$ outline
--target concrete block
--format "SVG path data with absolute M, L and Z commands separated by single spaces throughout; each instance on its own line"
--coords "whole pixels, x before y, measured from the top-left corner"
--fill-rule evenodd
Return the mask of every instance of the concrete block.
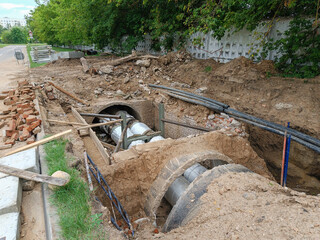
M 20 238 L 20 218 L 19 213 L 6 213 L 8 214 L 0 215 L 0 239 L 12 240 L 16 240 Z
M 21 205 L 22 191 L 22 187 L 21 182 L 18 177 L 8 176 L 9 177 L 1 178 L 0 181 L 0 214 L 4 214 L 14 212 L 20 212 Z
M 84 53 L 83 52 L 73 51 L 71 52 L 69 52 L 69 58 L 78 58 L 81 59 L 79 58 L 84 57 Z
M 3 165 L 17 168 L 34 172 L 38 172 L 38 163 L 37 159 L 36 148 L 33 148 L 28 150 L 17 153 L 6 157 L 0 158 L 0 164 Z M 0 179 L 7 176 L 9 175 L 0 172 Z

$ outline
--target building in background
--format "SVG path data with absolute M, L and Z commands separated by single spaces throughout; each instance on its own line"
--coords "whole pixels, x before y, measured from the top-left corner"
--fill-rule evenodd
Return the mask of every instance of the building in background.
M 26 26 L 26 21 L 25 19 L 11 18 L 3 17 L 5 18 L 0 18 L 0 25 L 1 25 L 5 28 L 9 28 L 15 26 Z

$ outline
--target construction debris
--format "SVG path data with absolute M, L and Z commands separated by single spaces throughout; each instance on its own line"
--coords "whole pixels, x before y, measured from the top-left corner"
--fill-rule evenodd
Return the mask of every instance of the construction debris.
M 3 141 L 5 145 L 10 146 L 14 145 L 18 141 L 27 141 L 27 143 L 31 143 L 30 138 L 39 133 L 38 131 L 34 132 L 37 127 L 41 125 L 41 121 L 39 117 L 38 118 L 39 113 L 37 109 L 35 109 L 35 105 L 33 101 L 35 99 L 35 95 L 33 87 L 26 81 L 18 82 L 18 88 L 7 91 L 2 92 L 2 94 L 7 95 L 3 101 L 5 105 L 9 107 L 7 112 L 6 110 L 5 113 L 7 114 L 2 116 L 3 119 L 9 118 L 6 122 L 2 122 L 0 125 L 2 127 L 6 125 L 3 130 Z M 8 147 L 0 147 L 4 149 Z

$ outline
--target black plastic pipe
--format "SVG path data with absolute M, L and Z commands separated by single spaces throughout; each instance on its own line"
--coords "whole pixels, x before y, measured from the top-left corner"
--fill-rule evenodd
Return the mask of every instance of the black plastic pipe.
M 192 97 L 199 98 L 197 99 L 207 101 L 212 103 L 224 107 L 222 108 L 227 108 L 230 106 L 228 105 L 215 100 L 201 96 L 188 92 L 181 90 L 164 86 L 161 85 L 149 84 L 149 87 L 153 88 L 164 89 L 174 92 L 182 93 Z
M 245 119 L 250 120 L 250 121 L 265 125 L 272 128 L 279 130 L 284 132 L 287 131 L 287 133 L 302 139 L 303 140 L 311 143 L 319 147 L 320 147 L 320 140 L 319 140 L 308 135 L 302 133 L 296 130 L 289 128 L 287 128 L 284 126 L 258 118 L 251 115 L 240 112 L 234 109 L 228 108 L 223 111 L 229 115 L 231 115 L 236 116 Z
M 176 94 L 172 93 L 167 93 L 168 95 L 181 100 L 191 103 L 204 106 L 215 111 L 221 112 L 223 111 L 223 107 L 218 105 L 212 104 L 212 103 L 210 104 L 203 102 L 191 99 L 187 97 L 180 96 Z
M 260 128 L 271 132 L 279 135 L 284 136 L 285 133 L 284 132 L 267 126 L 260 124 L 256 122 L 251 121 L 247 119 L 242 118 L 234 115 L 229 115 L 232 117 L 239 120 L 250 124 L 256 126 Z M 301 139 L 292 135 L 291 138 L 293 140 L 300 144 L 305 146 L 319 153 L 320 153 L 320 147 L 317 146 Z

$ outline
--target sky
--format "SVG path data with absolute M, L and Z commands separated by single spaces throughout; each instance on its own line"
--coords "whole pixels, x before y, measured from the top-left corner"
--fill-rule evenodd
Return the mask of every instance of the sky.
M 36 4 L 34 0 L 0 0 L 0 18 L 6 17 L 13 18 L 19 18 L 23 19 L 25 17 L 23 16 L 28 14 L 30 10 L 34 9 L 36 6 Z

